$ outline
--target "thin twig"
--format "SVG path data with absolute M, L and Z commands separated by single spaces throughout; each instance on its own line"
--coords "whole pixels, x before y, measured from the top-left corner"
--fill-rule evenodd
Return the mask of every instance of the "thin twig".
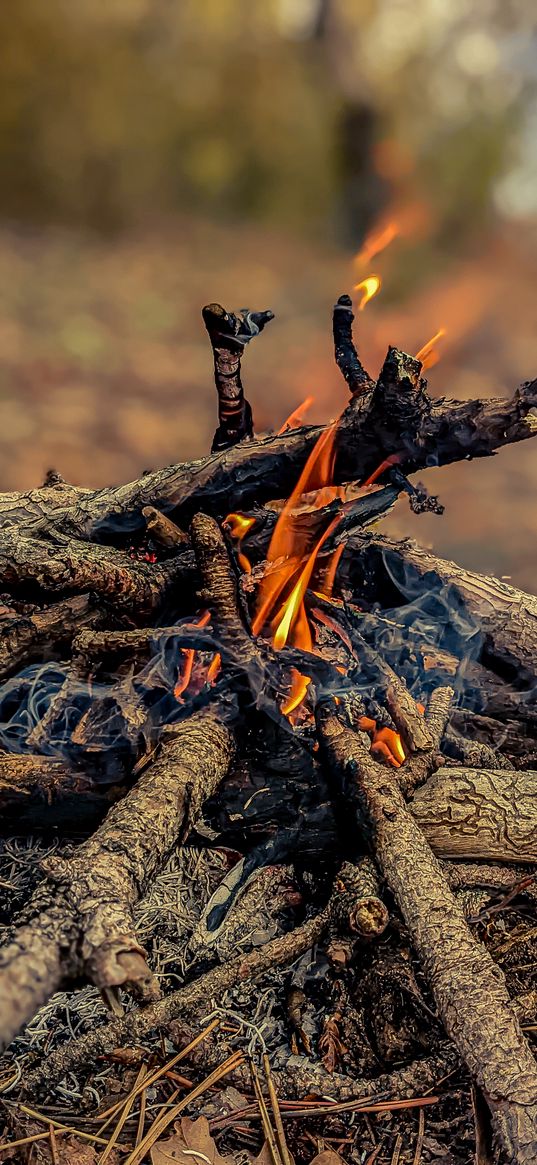
M 249 1067 L 254 1090 L 263 1127 L 264 1136 L 268 1146 L 273 1165 L 282 1165 L 282 1162 L 276 1137 L 273 1129 L 271 1123 L 267 1105 L 262 1092 L 258 1071 L 253 1061 L 250 1061 Z
M 268 1055 L 264 1052 L 263 1059 L 263 1064 L 270 1101 L 273 1114 L 277 1141 L 279 1150 L 283 1165 L 293 1165 L 292 1159 L 289 1152 L 287 1144 L 276 1090 L 274 1084 Z
M 133 1090 L 124 1103 L 123 1108 L 109 1141 L 99 1159 L 99 1165 L 103 1165 L 109 1158 L 121 1132 L 124 1125 L 128 1118 L 136 1098 L 137 1092 L 137 1086 L 143 1083 L 147 1075 L 148 1070 L 146 1065 L 142 1064 L 138 1073 Z
M 420 1108 L 419 1113 L 418 1131 L 413 1161 L 413 1165 L 420 1165 L 422 1151 L 424 1139 L 425 1127 L 425 1113 L 424 1108 Z

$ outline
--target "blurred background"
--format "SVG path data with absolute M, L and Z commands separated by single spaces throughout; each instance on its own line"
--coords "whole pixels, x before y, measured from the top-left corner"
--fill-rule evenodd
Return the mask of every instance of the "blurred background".
M 0 9 L 0 489 L 23 489 L 40 484 L 49 466 L 76 483 L 96 486 L 132 479 L 145 468 L 206 454 L 216 422 L 210 353 L 199 314 L 202 304 L 216 299 L 230 308 L 274 309 L 277 318 L 246 355 L 244 374 L 258 429 L 277 428 L 306 395 L 315 397 L 306 419 L 325 420 L 339 413 L 346 389 L 333 367 L 330 311 L 335 297 L 372 272 L 382 275 L 382 290 L 358 318 L 357 334 L 364 363 L 376 373 L 390 342 L 414 353 L 440 329 L 445 329 L 429 379 L 434 396 L 509 395 L 521 380 L 536 377 L 537 187 L 537 9 L 529 0 L 219 0 L 9 0 Z M 429 472 L 424 479 L 446 504 L 446 516 L 413 518 L 404 502 L 386 525 L 399 535 L 406 533 L 471 567 L 505 576 L 535 591 L 537 446 L 528 441 L 487 460 Z M 388 226 L 394 237 L 369 263 L 362 250 L 371 231 Z

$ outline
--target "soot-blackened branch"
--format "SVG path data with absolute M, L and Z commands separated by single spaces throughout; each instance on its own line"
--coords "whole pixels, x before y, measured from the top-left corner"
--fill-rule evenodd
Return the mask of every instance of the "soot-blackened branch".
M 244 348 L 254 336 L 260 333 L 268 322 L 274 318 L 271 311 L 256 312 L 242 311 L 239 316 L 226 312 L 221 305 L 213 303 L 202 308 L 203 319 L 210 338 L 214 359 L 214 375 L 218 398 L 218 414 L 219 424 L 214 436 L 211 451 L 216 452 L 229 448 L 245 438 L 252 438 L 254 434 L 252 409 L 244 394 L 241 376 L 241 361 Z
M 333 310 L 333 331 L 335 358 L 337 365 L 345 379 L 352 395 L 359 395 L 372 388 L 374 383 L 360 361 L 353 341 L 352 327 L 355 317 L 353 312 L 351 299 L 346 293 L 338 298 Z

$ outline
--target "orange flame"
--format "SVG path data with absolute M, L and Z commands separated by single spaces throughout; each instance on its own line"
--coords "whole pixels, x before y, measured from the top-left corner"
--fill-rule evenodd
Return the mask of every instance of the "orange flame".
M 292 512 L 304 494 L 324 489 L 332 481 L 335 459 L 336 425 L 331 425 L 321 433 L 291 494 L 283 507 L 276 524 L 267 555 L 268 564 L 274 564 L 274 569 L 267 572 L 260 586 L 256 611 L 252 625 L 254 635 L 260 634 L 269 621 L 273 645 L 277 651 L 289 644 L 307 651 L 313 651 L 313 640 L 304 604 L 304 597 L 314 571 L 318 553 L 340 519 L 338 514 L 311 547 L 311 535 L 293 530 Z M 311 679 L 295 669 L 291 669 L 291 693 L 282 707 L 283 714 L 289 715 L 301 704 Z
M 174 695 L 177 700 L 181 701 L 183 693 L 187 690 L 191 680 L 195 653 L 195 649 L 182 649 L 182 653 L 185 658 L 185 664 L 182 676 L 178 680 L 174 689 Z M 196 621 L 196 625 L 201 627 L 205 626 L 209 623 L 211 616 L 209 611 L 205 611 Z
M 384 460 L 381 463 L 377 468 L 363 484 L 364 488 L 373 484 L 381 475 L 385 470 L 397 464 L 401 461 L 402 454 L 395 453 L 390 455 Z
M 242 539 L 248 532 L 255 523 L 255 518 L 249 518 L 244 515 L 236 513 L 231 513 L 225 518 L 224 523 L 230 528 L 230 532 L 233 538 Z
M 372 754 L 387 761 L 393 767 L 399 768 L 404 762 L 406 757 L 400 734 L 389 728 L 378 729 L 376 721 L 362 715 L 357 723 L 361 730 L 366 732 L 372 737 L 371 750 Z
M 278 431 L 278 435 L 281 435 L 290 429 L 292 429 L 301 425 L 305 413 L 311 406 L 314 400 L 314 396 L 308 396 L 288 417 Z
M 361 281 L 354 286 L 354 291 L 363 291 L 362 297 L 358 306 L 358 311 L 363 311 L 368 302 L 379 292 L 382 282 L 380 276 L 376 275 L 371 275 Z
M 221 655 L 218 653 L 214 655 L 207 671 L 206 679 L 207 683 L 213 683 L 219 673 L 221 666 Z
M 361 249 L 354 258 L 357 265 L 368 265 L 372 259 L 386 248 L 400 232 L 400 226 L 394 221 L 390 221 L 383 227 L 374 228 L 367 236 Z
M 437 332 L 419 351 L 416 355 L 416 359 L 420 361 L 424 369 L 430 368 L 437 364 L 440 358 L 436 348 L 437 343 L 446 333 L 446 328 L 440 328 Z

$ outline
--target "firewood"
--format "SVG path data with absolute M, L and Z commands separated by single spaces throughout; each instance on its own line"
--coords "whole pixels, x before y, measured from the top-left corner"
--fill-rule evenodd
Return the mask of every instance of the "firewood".
M 81 628 L 95 626 L 99 619 L 99 614 L 93 602 L 88 594 L 81 594 L 39 610 L 34 610 L 30 615 L 15 615 L 10 619 L 3 620 L 0 624 L 0 681 L 4 680 L 20 667 L 34 660 L 46 657 L 68 647 L 74 636 Z
M 441 768 L 413 795 L 409 807 L 434 851 L 444 856 L 466 860 L 489 861 L 537 862 L 537 771 L 510 772 L 499 769 L 450 768 Z
M 319 709 L 318 724 L 328 763 L 346 777 L 347 787 L 354 789 L 362 814 L 372 829 L 375 854 L 388 884 L 394 894 L 431 987 L 443 1025 L 487 1099 L 496 1135 L 509 1161 L 519 1165 L 530 1165 L 537 1153 L 537 1065 L 511 1005 L 503 976 L 484 947 L 474 938 L 438 862 L 403 799 L 395 775 L 374 760 L 358 734 L 344 727 L 333 712 L 326 707 Z
M 111 547 L 90 544 L 71 539 L 60 544 L 24 536 L 14 526 L 3 530 L 0 540 L 0 586 L 4 588 L 38 588 L 47 595 L 92 591 L 111 603 L 135 609 L 142 616 L 149 614 L 158 607 L 182 574 L 181 560 L 172 559 L 160 563 L 150 564 L 130 559 L 126 553 Z
M 219 424 L 213 439 L 212 452 L 227 449 L 245 438 L 253 438 L 253 420 L 251 406 L 244 396 L 241 378 L 241 359 L 245 347 L 274 317 L 272 311 L 254 312 L 244 311 L 238 316 L 225 310 L 221 305 L 214 303 L 203 307 L 202 316 L 210 338 L 214 359 L 214 375 L 218 398 L 218 410 Z
M 0 951 L 0 992 L 3 1002 L 0 1031 L 2 1046 L 7 1045 L 20 1028 L 63 983 L 83 977 L 109 993 L 128 985 L 153 998 L 155 985 L 135 934 L 131 909 L 168 856 L 173 846 L 182 841 L 200 812 L 203 801 L 213 793 L 228 770 L 235 750 L 231 731 L 219 722 L 215 711 L 195 714 L 163 738 L 162 752 L 123 800 L 111 808 L 97 832 L 80 846 L 69 861 L 51 858 L 46 863 L 46 881 L 37 889 L 8 945 Z
M 46 757 L 18 754 L 0 753 L 0 828 L 2 833 L 35 832 L 52 828 L 82 833 L 97 825 L 109 807 L 125 793 L 125 787 L 120 784 L 106 784 L 69 765 L 64 761 Z
M 52 530 L 74 538 L 87 539 L 124 529 L 143 528 L 142 508 L 148 504 L 162 510 L 181 525 L 200 508 L 222 518 L 230 511 L 264 503 L 275 497 L 288 496 L 323 429 L 316 425 L 278 435 L 241 443 L 190 465 L 178 464 L 148 474 L 127 485 L 98 490 L 32 490 L 22 493 L 0 494 L 0 527 L 8 531 L 15 521 L 20 531 L 34 538 Z M 433 401 L 422 431 L 416 437 L 376 428 L 377 414 L 370 416 L 371 393 L 352 399 L 338 426 L 338 451 L 334 479 L 335 484 L 367 479 L 387 458 L 398 452 L 400 469 L 409 475 L 432 464 L 444 465 L 473 456 L 487 456 L 507 444 L 535 436 L 537 425 L 531 411 L 537 403 L 537 380 L 518 388 L 511 400 L 500 398 L 472 401 Z
M 389 918 L 388 911 L 381 897 L 381 888 L 379 875 L 372 861 L 366 857 L 356 864 L 345 862 L 338 873 L 336 883 L 337 896 L 334 895 L 333 917 L 335 924 L 342 924 L 352 932 L 367 938 L 377 937 L 382 934 L 388 924 Z
M 350 296 L 344 294 L 339 297 L 333 309 L 333 332 L 335 359 L 337 365 L 345 379 L 352 395 L 359 394 L 373 387 L 373 381 L 361 363 L 354 344 L 352 326 L 355 319 Z
M 177 547 L 188 545 L 188 536 L 166 515 L 152 506 L 144 506 L 141 513 L 145 519 L 148 532 L 153 540 L 166 550 L 172 550 Z

